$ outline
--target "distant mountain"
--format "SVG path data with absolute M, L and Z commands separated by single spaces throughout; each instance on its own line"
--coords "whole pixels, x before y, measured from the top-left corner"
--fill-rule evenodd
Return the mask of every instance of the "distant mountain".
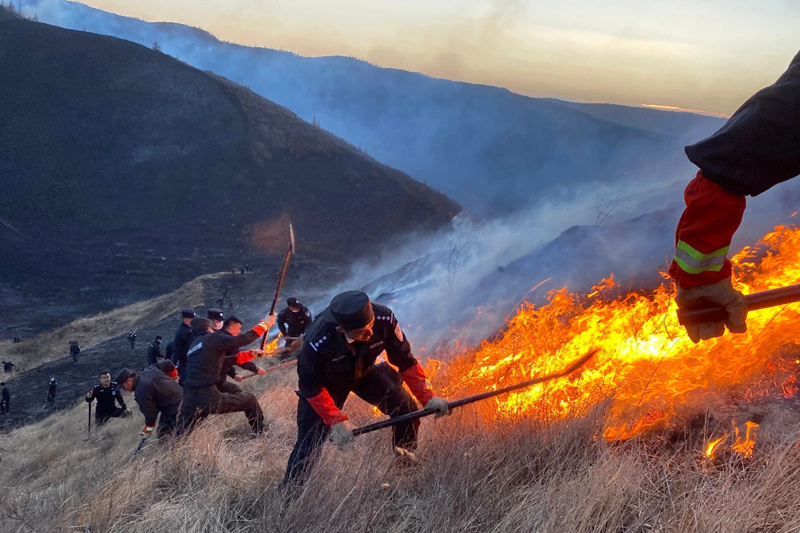
M 135 298 L 160 293 L 201 273 L 266 260 L 261 250 L 276 252 L 271 258 L 280 260 L 288 240 L 287 217 L 293 222 L 302 261 L 340 263 L 376 249 L 384 242 L 407 232 L 437 228 L 447 224 L 461 206 L 404 174 L 375 161 L 341 139 L 298 118 L 294 113 L 218 76 L 198 70 L 167 55 L 125 40 L 33 22 L 0 10 L 0 247 L 8 260 L 0 261 L 0 275 L 5 283 L 31 283 L 30 290 L 45 293 L 69 289 L 67 300 L 84 300 L 78 288 L 95 295 L 96 309 L 125 303 L 126 291 L 139 291 Z M 275 220 L 282 220 L 277 231 L 271 231 Z M 9 309 L 0 309 L 2 324 Z
M 472 212 L 483 216 L 500 215 L 549 201 L 570 201 L 580 189 L 615 190 L 687 179 L 695 170 L 683 153 L 683 146 L 718 129 L 723 119 L 693 114 L 597 104 L 582 104 L 521 96 L 503 89 L 431 78 L 420 74 L 379 67 L 346 57 L 307 58 L 284 52 L 225 43 L 200 30 L 171 23 L 150 23 L 123 17 L 64 0 L 24 0 L 24 12 L 56 25 L 117 36 L 150 46 L 157 42 L 163 51 L 204 70 L 210 70 L 242 84 L 357 145 L 377 159 L 403 171 L 454 198 Z

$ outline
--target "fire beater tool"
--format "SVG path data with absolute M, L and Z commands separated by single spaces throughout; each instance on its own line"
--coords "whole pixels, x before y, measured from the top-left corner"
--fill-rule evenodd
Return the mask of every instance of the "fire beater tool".
M 800 284 L 789 285 L 789 286 L 752 293 L 744 296 L 746 306 L 748 311 L 753 311 L 800 301 Z M 693 324 L 703 322 L 713 322 L 724 321 L 727 317 L 727 313 L 724 307 L 714 304 L 709 304 L 708 306 L 687 310 L 678 310 L 677 315 L 681 325 Z
M 90 433 L 91 429 L 91 418 L 92 404 L 90 401 L 88 404 L 88 424 L 87 433 Z
M 514 385 L 448 402 L 448 409 L 452 409 L 509 392 L 529 387 L 533 385 L 566 376 L 581 367 L 599 351 L 596 347 L 590 351 L 579 359 L 563 370 L 557 373 L 543 376 L 519 383 Z M 434 409 L 424 409 L 357 428 L 352 431 L 355 436 L 392 426 L 399 423 L 428 416 L 438 412 Z
M 275 310 L 287 269 L 291 257 L 295 252 L 295 241 L 291 223 L 289 223 L 290 242 L 284 258 L 274 298 L 268 315 L 274 315 Z M 260 348 L 263 351 L 267 343 L 267 338 L 268 332 L 265 331 L 262 337 Z

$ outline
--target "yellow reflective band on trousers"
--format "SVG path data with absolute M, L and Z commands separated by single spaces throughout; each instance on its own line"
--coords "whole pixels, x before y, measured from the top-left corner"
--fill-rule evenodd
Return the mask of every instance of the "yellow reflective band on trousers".
M 681 269 L 690 274 L 698 274 L 704 272 L 719 272 L 723 266 L 730 246 L 724 247 L 710 253 L 704 253 L 700 252 L 684 241 L 678 241 L 674 259 L 677 264 Z

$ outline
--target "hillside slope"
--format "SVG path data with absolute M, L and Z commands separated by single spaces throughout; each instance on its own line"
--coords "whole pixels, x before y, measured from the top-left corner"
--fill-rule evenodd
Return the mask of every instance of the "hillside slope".
M 61 0 L 25 0 L 24 13 L 61 26 L 113 35 L 149 46 L 158 41 L 164 52 L 205 70 L 219 73 L 286 107 L 359 146 L 380 161 L 397 168 L 451 196 L 476 215 L 491 217 L 556 200 L 569 200 L 583 188 L 621 189 L 644 184 L 668 183 L 692 174 L 694 168 L 683 153 L 683 147 L 718 129 L 723 122 L 721 118 L 648 109 L 597 104 L 575 104 L 552 99 L 526 97 L 498 88 L 432 78 L 418 73 L 378 67 L 349 57 L 303 57 L 287 52 L 225 43 L 198 29 L 171 23 L 150 23 L 105 12 L 78 3 Z
M 11 299 L 68 289 L 72 303 L 85 298 L 101 306 L 80 310 L 82 315 L 169 290 L 199 274 L 250 264 L 275 264 L 285 249 L 287 216 L 293 222 L 301 261 L 341 262 L 370 251 L 383 242 L 406 232 L 435 228 L 447 223 L 460 209 L 455 202 L 406 176 L 369 158 L 345 142 L 242 87 L 140 45 L 118 39 L 27 21 L 5 10 L 0 13 L 0 159 L 0 245 L 14 260 L 0 262 L 0 276 L 17 285 L 0 287 Z M 14 309 L 0 309 L 1 323 L 13 322 Z M 273 234 L 271 224 L 280 218 L 279 231 Z

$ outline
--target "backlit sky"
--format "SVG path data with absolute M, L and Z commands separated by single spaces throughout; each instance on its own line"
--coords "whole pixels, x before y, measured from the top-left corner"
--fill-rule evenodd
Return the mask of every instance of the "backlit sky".
M 800 47 L 800 0 L 459 0 L 83 0 L 86 5 L 150 21 L 173 21 L 200 27 L 227 41 L 292 51 L 302 55 L 348 55 L 379 65 L 422 72 L 433 76 L 505 87 L 524 95 L 637 105 L 673 106 L 729 116 L 750 94 L 776 80 Z

